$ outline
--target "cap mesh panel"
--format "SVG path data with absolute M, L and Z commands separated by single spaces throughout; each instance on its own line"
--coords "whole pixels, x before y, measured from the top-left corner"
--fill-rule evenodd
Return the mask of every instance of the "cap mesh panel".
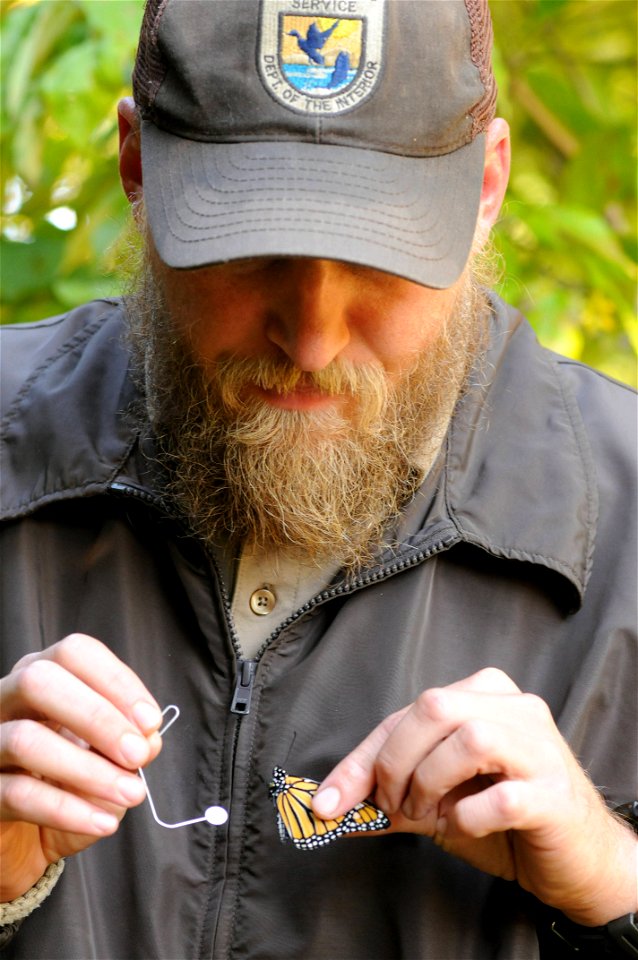
M 133 74 L 133 93 L 136 104 L 144 116 L 152 111 L 155 98 L 163 80 L 166 68 L 159 53 L 157 46 L 157 36 L 161 19 L 167 4 L 169 0 L 147 0 L 141 27 L 140 36 Z
M 471 111 L 473 122 L 472 139 L 482 132 L 494 117 L 496 104 L 497 92 L 496 82 L 492 70 L 491 57 L 493 38 L 492 23 L 487 0 L 465 0 L 466 7 L 471 27 L 471 59 L 477 68 L 484 87 L 484 93 L 482 97 L 474 106 Z

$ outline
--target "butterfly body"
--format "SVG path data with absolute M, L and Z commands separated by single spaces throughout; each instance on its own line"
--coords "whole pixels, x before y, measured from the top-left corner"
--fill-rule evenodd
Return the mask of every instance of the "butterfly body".
M 330 820 L 323 820 L 315 815 L 312 810 L 312 799 L 320 783 L 309 778 L 288 775 L 283 768 L 276 766 L 273 770 L 273 776 L 269 788 L 269 794 L 276 808 L 279 834 L 282 841 L 291 840 L 295 847 L 302 850 L 312 850 L 323 846 L 345 834 L 386 829 L 390 826 L 390 821 L 384 813 L 368 801 L 359 803 L 345 814 Z

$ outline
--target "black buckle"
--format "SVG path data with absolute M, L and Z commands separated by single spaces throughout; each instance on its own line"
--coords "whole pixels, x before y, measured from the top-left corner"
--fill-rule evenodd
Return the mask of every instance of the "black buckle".
M 620 956 L 625 956 L 638 958 L 638 927 L 636 915 L 632 913 L 613 921 L 609 922 L 606 926 L 607 935 L 612 941 L 616 945 L 620 948 L 621 952 Z
M 590 927 L 579 925 L 565 917 L 560 917 L 551 923 L 552 933 L 562 941 L 573 953 L 592 958 L 612 957 L 621 960 L 625 958 L 638 958 L 638 927 L 635 914 L 631 913 L 610 922 L 604 926 Z

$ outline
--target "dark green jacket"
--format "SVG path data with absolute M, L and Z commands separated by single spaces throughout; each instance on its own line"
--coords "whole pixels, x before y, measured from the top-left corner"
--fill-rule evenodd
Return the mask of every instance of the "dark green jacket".
M 633 393 L 600 374 L 541 349 L 522 317 L 495 299 L 491 348 L 456 414 L 439 463 L 402 517 L 397 547 L 351 582 L 339 579 L 274 633 L 258 658 L 249 713 L 230 711 L 239 666 L 227 591 L 215 564 L 169 512 L 153 482 L 130 409 L 133 399 L 119 303 L 101 300 L 44 323 L 3 329 L 6 396 L 2 445 L 3 673 L 21 656 L 79 630 L 102 639 L 139 674 L 161 704 L 176 703 L 182 711 L 148 777 L 160 816 L 173 822 L 198 816 L 212 803 L 230 810 L 228 825 L 165 830 L 155 823 L 146 804 L 127 815 L 118 834 L 70 860 L 53 894 L 23 925 L 6 954 L 18 958 L 231 958 L 241 960 L 533 958 L 537 953 L 536 933 L 527 913 L 529 897 L 441 852 L 429 839 L 408 835 L 338 840 L 323 849 L 304 853 L 280 842 L 267 786 L 274 764 L 319 780 L 385 716 L 409 702 L 423 689 L 460 679 L 487 665 L 501 667 L 524 689 L 545 697 L 564 734 L 612 806 L 636 796 L 635 637 L 636 601 L 635 399 Z

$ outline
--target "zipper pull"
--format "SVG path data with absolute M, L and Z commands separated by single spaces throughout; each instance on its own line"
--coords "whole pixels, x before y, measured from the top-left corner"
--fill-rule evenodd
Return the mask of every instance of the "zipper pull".
M 231 712 L 238 714 L 248 714 L 250 710 L 250 705 L 254 679 L 256 668 L 256 660 L 249 660 L 239 658 L 237 662 L 237 678 L 232 703 L 230 708 Z

